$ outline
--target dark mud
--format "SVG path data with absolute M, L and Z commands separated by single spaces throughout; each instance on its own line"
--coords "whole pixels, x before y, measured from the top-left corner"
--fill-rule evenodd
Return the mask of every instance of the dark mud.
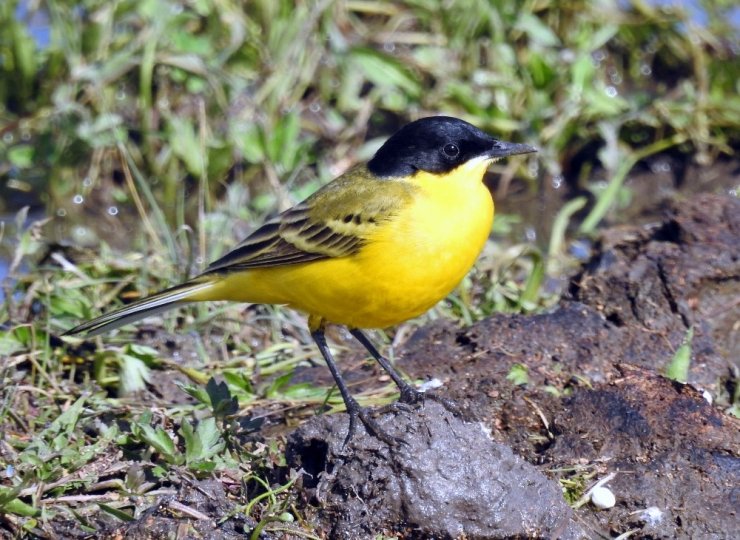
M 505 445 L 492 441 L 480 423 L 464 421 L 453 415 L 437 402 L 430 401 L 417 410 L 396 407 L 378 415 L 378 424 L 385 432 L 401 441 L 397 446 L 390 446 L 363 432 L 344 447 L 343 441 L 349 423 L 343 415 L 323 417 L 300 428 L 291 436 L 288 445 L 288 461 L 293 468 L 304 470 L 303 487 L 308 498 L 321 509 L 321 519 L 332 526 L 328 536 L 341 539 L 372 538 L 379 534 L 401 534 L 406 538 L 456 538 L 463 535 L 468 538 L 586 538 L 585 533 L 575 521 L 573 513 L 563 499 L 559 487 L 534 467 L 516 455 Z
M 201 481 L 187 479 L 173 496 L 161 498 L 158 504 L 147 509 L 134 521 L 111 529 L 105 533 L 107 538 L 122 539 L 132 539 L 165 540 L 175 538 L 196 538 L 204 540 L 235 539 L 242 539 L 256 524 L 255 520 L 247 519 L 235 509 L 236 505 L 226 492 L 221 482 L 215 480 Z
M 662 210 L 662 219 L 651 224 L 606 230 L 591 260 L 573 280 L 569 295 L 552 313 L 530 316 L 500 314 L 462 330 L 442 321 L 417 331 L 400 350 L 399 366 L 414 378 L 442 380 L 438 393 L 454 399 L 481 423 L 451 417 L 432 402 L 412 411 L 380 414 L 381 425 L 410 442 L 393 450 L 372 438 L 360 437 L 347 449 L 340 449 L 347 423 L 341 416 L 311 420 L 291 437 L 287 453 L 295 466 L 303 467 L 306 508 L 315 508 L 315 520 L 330 538 L 372 538 L 381 531 L 409 538 L 613 537 L 629 532 L 632 538 L 733 538 L 740 529 L 737 500 L 740 495 L 740 421 L 708 402 L 700 387 L 716 398 L 732 392 L 737 381 L 740 308 L 740 201 L 730 197 L 702 196 L 689 203 L 671 203 Z M 582 503 L 572 519 L 561 495 L 561 484 L 579 497 L 589 485 L 613 473 L 608 486 L 616 496 L 616 507 L 601 511 Z M 683 341 L 689 328 L 694 328 L 689 385 L 671 381 L 660 376 Z M 506 378 L 515 363 L 526 368 L 527 384 L 515 384 Z M 523 465 L 505 450 L 507 446 L 543 474 Z M 480 425 L 490 430 L 494 443 L 483 436 Z M 553 521 L 552 509 L 561 519 Z

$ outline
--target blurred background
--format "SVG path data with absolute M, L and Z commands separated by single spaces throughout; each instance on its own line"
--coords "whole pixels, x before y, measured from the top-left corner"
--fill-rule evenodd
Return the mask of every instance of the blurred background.
M 533 242 L 547 249 L 554 217 L 573 198 L 582 221 L 616 176 L 625 176 L 605 195 L 609 200 L 586 224 L 588 233 L 605 217 L 639 215 L 644 199 L 675 190 L 734 189 L 738 178 L 704 178 L 698 171 L 729 159 L 738 142 L 740 69 L 738 35 L 740 9 L 734 1 L 677 1 L 419 0 L 401 1 L 172 0 L 66 1 L 10 0 L 0 6 L 0 215 L 4 223 L 1 276 L 7 274 L 18 232 L 32 220 L 49 219 L 42 229 L 47 241 L 93 247 L 104 243 L 120 250 L 157 251 L 175 261 L 193 260 L 185 275 L 215 257 L 265 214 L 295 203 L 355 163 L 369 158 L 385 137 L 410 119 L 439 113 L 459 116 L 502 138 L 537 145 L 538 157 L 501 165 L 491 179 L 498 205 L 497 231 L 513 242 Z

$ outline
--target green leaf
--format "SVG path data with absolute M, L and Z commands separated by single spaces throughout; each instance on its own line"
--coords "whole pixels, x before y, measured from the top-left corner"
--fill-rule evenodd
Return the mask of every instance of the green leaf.
M 14 21 L 10 23 L 12 38 L 11 44 L 14 46 L 15 63 L 19 70 L 25 80 L 31 80 L 37 72 L 37 58 L 35 42 L 23 25 Z M 7 42 L 3 45 L 7 48 Z
M 209 459 L 220 453 L 225 447 L 225 443 L 222 438 L 221 434 L 217 427 L 215 418 L 210 417 L 203 420 L 198 424 L 196 434 L 200 442 L 201 448 L 200 459 Z
M 468 112 L 477 116 L 483 116 L 485 112 L 485 108 L 478 101 L 479 95 L 467 82 L 457 81 L 450 81 L 447 85 L 447 90 L 453 99 L 459 103 Z
M 560 40 L 550 27 L 537 17 L 529 12 L 523 11 L 516 24 L 515 28 L 525 33 L 533 43 L 545 48 L 555 47 L 560 45 Z
M 299 400 L 303 399 L 316 398 L 324 396 L 326 392 L 324 388 L 320 388 L 311 383 L 298 383 L 282 389 L 281 393 L 284 398 L 294 399 Z
M 262 133 L 258 125 L 253 123 L 240 123 L 232 125 L 232 137 L 237 147 L 241 152 L 245 160 L 251 163 L 262 163 L 265 159 L 265 145 L 263 140 Z
M 211 407 L 215 416 L 233 415 L 237 412 L 239 407 L 237 398 L 231 395 L 228 385 L 224 382 L 217 382 L 213 377 L 207 383 L 206 388 L 210 401 Z
M 183 420 L 180 429 L 180 434 L 182 435 L 185 446 L 185 457 L 187 464 L 196 461 L 201 457 L 202 447 L 199 437 L 196 435 L 190 422 Z
M 665 368 L 665 376 L 670 379 L 684 383 L 688 382 L 689 371 L 692 349 L 691 345 L 693 337 L 693 326 L 687 330 L 682 344 L 677 350 L 668 366 Z
M 58 295 L 52 297 L 49 302 L 49 309 L 51 314 L 55 316 L 70 316 L 76 319 L 83 319 L 89 316 L 89 309 L 85 302 L 79 298 L 65 295 Z
M 265 397 L 269 399 L 277 398 L 281 396 L 283 390 L 291 380 L 293 376 L 292 372 L 289 372 L 276 378 L 266 390 L 265 393 Z
M 222 178 L 233 165 L 234 151 L 232 140 L 227 143 L 222 141 L 210 140 L 208 148 L 208 168 L 207 173 L 209 178 Z
M 582 94 L 585 88 L 593 84 L 595 73 L 595 69 L 591 57 L 587 54 L 581 54 L 573 64 L 571 68 L 571 77 L 572 83 L 571 94 L 578 96 Z
M 283 172 L 292 170 L 295 163 L 298 150 L 300 146 L 299 140 L 300 130 L 300 117 L 294 112 L 290 112 L 279 119 L 271 133 L 263 133 L 264 141 L 264 145 L 267 149 L 268 155 L 271 161 L 282 166 Z
M 98 503 L 98 507 L 103 511 L 113 516 L 122 521 L 127 522 L 131 522 L 135 520 L 134 516 L 126 512 L 103 503 Z
M 586 114 L 594 117 L 612 117 L 629 108 L 627 101 L 619 95 L 609 96 L 602 84 L 595 84 L 594 88 L 587 88 L 584 92 L 584 99 L 587 104 L 585 111 Z
M 539 88 L 543 88 L 555 79 L 556 74 L 552 67 L 552 62 L 542 54 L 535 51 L 531 51 L 528 57 L 527 68 L 534 84 Z
M 122 354 L 118 357 L 120 364 L 120 390 L 122 395 L 127 395 L 145 389 L 146 385 L 150 378 L 150 371 L 144 361 L 137 357 L 129 354 Z
M 225 449 L 225 441 L 222 440 L 221 434 L 217 428 L 215 418 L 211 417 L 200 421 L 196 430 L 194 431 L 192 425 L 187 421 L 183 421 L 180 431 L 185 443 L 185 454 L 186 462 L 190 465 L 209 460 L 220 453 Z
M 17 498 L 17 497 L 23 489 L 24 485 L 20 484 L 12 487 L 6 487 L 0 486 L 0 509 L 9 502 Z
M 112 113 L 103 113 L 91 120 L 81 122 L 77 128 L 77 133 L 80 138 L 94 148 L 101 148 L 113 145 L 118 142 L 122 142 L 126 140 L 126 133 L 123 127 L 123 120 L 120 115 Z
M 518 305 L 521 310 L 530 310 L 536 307 L 540 292 L 545 276 L 545 266 L 544 259 L 538 250 L 531 250 L 530 255 L 534 261 L 532 270 L 528 277 L 523 290 L 519 296 Z
M 16 498 L 11 500 L 0 506 L 3 513 L 13 514 L 25 517 L 34 517 L 40 515 L 40 510 Z
M 10 332 L 2 332 L 0 335 L 0 357 L 7 357 L 25 348 L 24 344 L 15 337 L 14 333 Z
M 510 368 L 509 372 L 505 378 L 510 381 L 516 385 L 525 385 L 529 383 L 528 370 L 527 366 L 517 363 Z
M 216 461 L 208 460 L 204 460 L 191 463 L 188 465 L 191 470 L 199 472 L 207 473 L 211 472 L 215 470 L 218 464 Z
M 144 426 L 143 430 L 145 434 L 146 441 L 159 452 L 163 454 L 167 457 L 173 458 L 177 457 L 178 452 L 173 441 L 167 433 L 161 428 L 153 428 L 150 426 Z
M 70 436 L 74 431 L 81 414 L 83 410 L 86 399 L 84 396 L 79 398 L 64 412 L 58 417 L 42 432 L 41 437 L 50 438 L 58 434 L 63 432 Z
M 182 463 L 182 455 L 178 452 L 174 442 L 166 432 L 161 428 L 153 428 L 149 423 L 151 420 L 151 414 L 144 413 L 139 422 L 135 422 L 132 426 L 132 434 L 137 438 L 153 447 L 167 462 L 177 464 Z
M 8 161 L 13 165 L 19 168 L 30 168 L 34 162 L 34 156 L 35 150 L 33 146 L 29 145 L 18 145 L 9 149 L 7 153 Z
M 190 28 L 183 28 L 174 30 L 168 37 L 176 51 L 183 53 L 190 53 L 202 57 L 210 57 L 213 53 L 213 45 L 208 35 L 200 35 L 194 34 Z
M 176 384 L 186 393 L 195 399 L 199 402 L 206 405 L 211 406 L 211 400 L 205 388 L 199 385 L 195 385 L 187 383 L 182 383 L 176 380 Z
M 183 161 L 188 172 L 196 178 L 201 176 L 205 171 L 205 150 L 193 125 L 186 119 L 172 116 L 169 120 L 169 138 L 174 154 Z
M 254 390 L 251 382 L 249 378 L 245 373 L 244 370 L 232 371 L 225 370 L 222 375 L 224 379 L 228 384 L 230 386 L 250 396 L 254 396 Z
M 125 350 L 127 353 L 137 357 L 149 365 L 151 362 L 155 361 L 158 356 L 158 351 L 151 347 L 134 343 L 130 343 L 126 345 Z
M 586 50 L 591 52 L 602 47 L 617 34 L 619 30 L 619 26 L 615 24 L 605 24 L 599 28 L 594 32 L 584 32 L 583 36 L 586 42 L 585 47 Z
M 550 258 L 558 255 L 565 250 L 565 235 L 572 216 L 584 207 L 589 200 L 584 196 L 580 196 L 571 200 L 562 207 L 558 212 L 552 224 L 550 237 L 547 254 Z
M 129 343 L 124 347 L 123 352 L 118 357 L 120 365 L 119 382 L 121 394 L 126 395 L 138 391 L 143 390 L 150 379 L 150 368 L 157 365 L 158 356 L 158 352 L 154 349 L 150 347 L 133 343 Z
M 356 48 L 351 51 L 350 56 L 353 65 L 362 71 L 365 77 L 375 85 L 382 88 L 398 88 L 402 90 L 409 96 L 415 99 L 421 95 L 421 86 L 419 81 L 402 63 L 389 56 L 374 50 L 366 48 Z

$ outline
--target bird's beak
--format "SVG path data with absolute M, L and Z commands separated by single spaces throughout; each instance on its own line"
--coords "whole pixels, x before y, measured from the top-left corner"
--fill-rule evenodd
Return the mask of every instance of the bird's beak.
M 533 153 L 539 151 L 534 147 L 526 144 L 518 143 L 514 143 L 495 140 L 492 147 L 487 153 L 487 156 L 494 159 L 498 159 L 509 156 L 529 153 Z

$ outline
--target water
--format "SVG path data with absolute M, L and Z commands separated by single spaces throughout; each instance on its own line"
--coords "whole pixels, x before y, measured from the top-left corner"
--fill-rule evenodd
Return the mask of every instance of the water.
M 19 21 L 25 21 L 30 35 L 34 40 L 38 48 L 42 50 L 48 48 L 51 42 L 51 26 L 48 14 L 45 9 L 35 9 L 29 13 L 29 8 L 30 0 L 20 0 L 15 11 L 15 18 Z
M 0 252 L 0 282 L 3 282 L 8 275 L 9 269 L 9 259 L 7 258 L 7 254 Z M 2 288 L 0 288 L 0 301 L 3 301 L 4 295 Z

